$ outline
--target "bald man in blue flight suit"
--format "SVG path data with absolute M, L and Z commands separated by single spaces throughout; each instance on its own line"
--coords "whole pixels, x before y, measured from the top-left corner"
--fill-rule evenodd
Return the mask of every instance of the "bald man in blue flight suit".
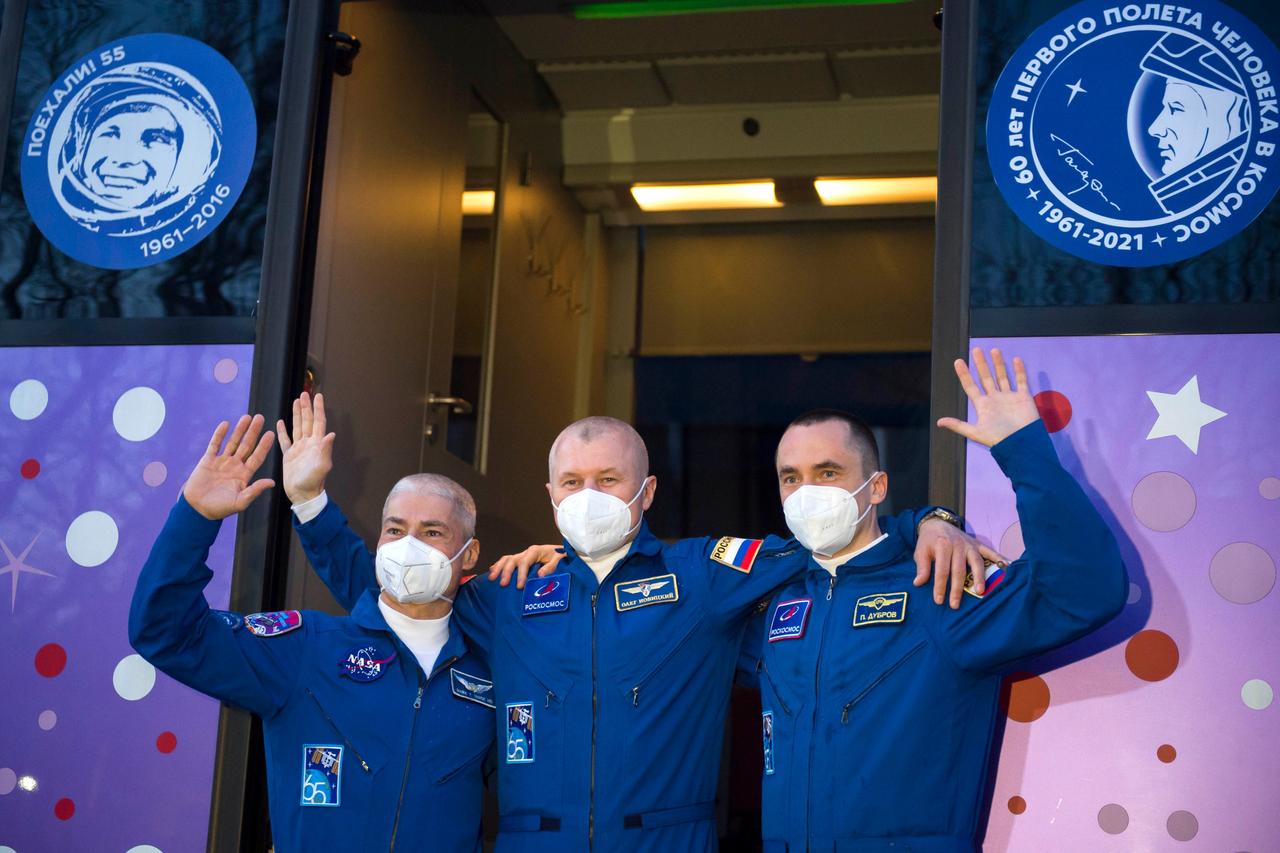
M 749 632 L 740 667 L 760 684 L 765 762 L 761 791 L 765 853 L 912 851 L 916 853 L 966 853 L 979 849 L 976 834 L 991 755 L 1002 678 L 1016 662 L 1075 640 L 1111 620 L 1125 604 L 1128 582 L 1116 540 L 1077 482 L 1062 468 L 1030 394 L 1024 366 L 1015 358 L 1012 384 L 1000 351 L 993 351 L 994 375 L 981 350 L 973 351 L 981 388 L 960 360 L 955 369 L 977 415 L 972 424 L 945 417 L 938 423 L 988 447 L 1014 487 L 1026 550 L 1011 566 L 988 568 L 984 594 L 967 596 L 959 610 L 923 606 L 911 589 L 915 565 L 897 538 L 878 538 L 874 512 L 855 530 L 853 558 L 830 571 L 816 563 L 799 579 L 778 590 Z M 838 419 L 793 424 L 780 442 L 777 461 L 783 497 L 817 482 L 816 473 L 795 462 L 800 447 L 820 430 L 852 430 Z M 873 449 L 854 444 L 848 466 L 868 473 L 877 467 Z M 935 727 L 938 707 L 967 722 L 963 730 Z
M 557 438 L 550 455 L 548 489 L 565 542 L 565 557 L 552 573 L 520 588 L 481 581 L 465 584 L 456 609 L 465 634 L 488 656 L 494 677 L 498 721 L 499 851 L 714 851 L 717 846 L 715 799 L 728 698 L 744 627 L 761 598 L 806 567 L 809 557 L 793 540 L 692 539 L 665 546 L 649 531 L 642 518 L 656 491 L 642 440 L 628 425 L 610 418 L 590 418 L 571 425 Z M 286 453 L 285 482 L 299 516 L 295 524 L 312 565 L 344 605 L 373 583 L 368 552 L 332 502 L 321 501 L 323 477 L 290 473 L 290 453 Z M 903 549 L 912 548 L 923 512 L 882 521 Z M 942 522 L 932 522 L 937 534 L 955 529 Z
M 245 416 L 219 451 L 229 424 L 221 424 L 171 512 L 138 579 L 129 619 L 130 642 L 145 659 L 184 684 L 261 716 L 263 723 L 274 850 L 286 853 L 373 851 L 479 851 L 484 757 L 491 752 L 494 737 L 492 687 L 484 661 L 469 649 L 442 600 L 406 605 L 372 591 L 359 598 L 349 618 L 304 610 L 244 615 L 210 609 L 202 592 L 213 576 L 205 562 L 225 517 L 240 511 L 274 483 L 268 479 L 249 483 L 269 452 L 272 433 L 261 435 L 263 418 Z M 441 551 L 465 553 L 461 564 L 474 564 L 478 551 L 473 542 L 474 507 L 464 489 L 450 488 L 394 490 L 387 503 L 393 514 L 419 520 Z M 430 662 L 414 631 L 398 627 L 414 621 L 436 631 Z M 463 566 L 454 566 L 448 592 L 456 588 Z M 443 585 L 444 560 L 436 575 Z

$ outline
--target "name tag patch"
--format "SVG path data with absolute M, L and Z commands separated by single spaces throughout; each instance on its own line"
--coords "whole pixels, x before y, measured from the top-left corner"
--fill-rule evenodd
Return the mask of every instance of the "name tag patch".
M 506 759 L 507 764 L 520 763 L 532 763 L 534 759 L 534 707 L 532 702 L 506 704 L 507 732 Z
M 468 674 L 455 668 L 450 668 L 452 693 L 459 698 L 483 705 L 491 709 L 495 708 L 493 693 L 493 682 L 489 680 Z
M 978 598 L 983 598 L 994 590 L 1006 577 L 1006 569 L 994 563 L 989 563 L 984 567 L 986 583 L 984 592 L 981 596 L 974 590 L 974 579 L 972 569 L 967 572 L 963 589 L 967 593 Z
M 298 610 L 269 612 L 249 614 L 244 617 L 244 623 L 251 633 L 259 637 L 267 637 L 278 636 L 300 628 L 302 624 L 302 615 Z
M 752 540 L 729 537 L 723 537 L 716 542 L 711 554 L 711 559 L 744 573 L 749 573 L 762 545 L 763 540 L 756 539 Z
M 569 596 L 571 576 L 569 573 L 560 573 L 544 577 L 534 579 L 526 583 L 523 599 L 522 616 L 526 616 L 565 611 L 569 608 Z
M 387 651 L 379 644 L 372 643 L 354 648 L 345 653 L 339 663 L 339 674 L 358 682 L 367 683 L 378 679 L 384 675 L 390 663 L 398 655 L 394 649 Z
M 899 623 L 904 622 L 908 592 L 895 592 L 863 596 L 857 600 L 853 618 L 853 627 L 862 627 L 870 625 Z
M 666 574 L 630 582 L 620 582 L 614 586 L 616 609 L 620 612 L 626 611 L 654 604 L 677 602 L 679 596 L 676 574 Z
M 811 597 L 779 602 L 774 608 L 769 624 L 767 638 L 769 643 L 784 640 L 799 639 L 803 637 L 807 626 L 807 620 L 812 603 Z
M 774 760 L 773 712 L 765 711 L 762 715 L 762 725 L 764 768 L 764 775 L 773 775 L 775 771 Z
M 303 747 L 303 759 L 300 806 L 315 806 L 338 807 L 341 802 L 341 771 L 343 746 L 308 744 Z

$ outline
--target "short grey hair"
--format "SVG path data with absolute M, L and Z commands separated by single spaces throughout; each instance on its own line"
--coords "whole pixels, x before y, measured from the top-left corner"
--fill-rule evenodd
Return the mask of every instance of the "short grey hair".
M 549 479 L 554 480 L 555 461 L 557 452 L 562 442 L 569 438 L 575 438 L 583 442 L 588 443 L 604 434 L 621 434 L 630 446 L 635 457 L 639 463 L 640 469 L 637 473 L 641 478 L 649 475 L 649 459 L 646 445 L 637 431 L 629 424 L 619 419 L 607 416 L 590 416 L 573 422 L 560 433 L 552 444 L 548 458 Z
M 442 475 L 427 473 L 418 473 L 403 477 L 391 488 L 384 502 L 382 517 L 386 519 L 390 501 L 398 494 L 407 493 L 444 498 L 450 502 L 456 515 L 462 526 L 462 533 L 466 539 L 474 536 L 477 515 L 475 502 L 471 494 L 463 487 L 453 480 Z

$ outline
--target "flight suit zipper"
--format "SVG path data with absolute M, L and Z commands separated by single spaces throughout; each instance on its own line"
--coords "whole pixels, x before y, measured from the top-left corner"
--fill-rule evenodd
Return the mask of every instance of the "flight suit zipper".
M 356 748 L 338 726 L 315 695 L 310 688 L 306 688 L 306 692 L 314 701 L 321 714 L 350 750 L 357 760 L 365 773 L 371 773 L 370 768 L 368 764 Z
M 589 794 L 588 835 L 588 848 L 593 850 L 594 820 L 594 798 L 596 747 L 597 711 L 598 698 L 597 691 L 596 613 L 599 589 L 591 595 L 592 624 L 591 629 L 592 687 L 592 721 Z
M 817 713 L 820 702 L 820 679 L 822 660 L 822 655 L 831 607 L 825 607 L 822 617 L 822 625 L 819 635 L 819 644 L 815 668 L 814 678 L 815 688 L 813 708 L 811 716 L 811 726 L 808 774 L 808 791 L 814 791 L 813 764 L 813 739 L 816 734 Z M 832 599 L 837 580 L 837 576 L 833 574 L 830 578 L 826 598 L 829 603 Z M 810 798 L 806 818 L 806 831 L 811 831 L 812 819 L 813 798 Z
M 850 709 L 864 698 L 875 688 L 922 649 L 926 645 L 925 641 L 921 641 L 896 662 L 878 676 L 868 685 L 859 692 L 856 696 L 843 706 L 841 718 L 842 725 L 848 723 Z
M 402 807 L 410 769 L 417 721 L 426 687 L 430 680 L 441 670 L 457 660 L 457 655 L 440 663 L 424 681 L 421 666 L 415 667 L 418 683 L 418 688 L 413 704 L 413 711 L 401 784 L 395 814 L 389 850 L 394 852 Z
M 774 696 L 777 702 L 783 711 L 787 716 L 791 716 L 791 711 L 783 699 L 777 684 L 762 656 L 757 664 L 757 672 L 762 672 L 773 690 Z
M 640 677 L 630 691 L 633 706 L 638 706 L 639 695 L 641 690 L 663 666 L 681 651 L 702 623 L 702 618 L 694 620 L 688 629 L 663 657 Z

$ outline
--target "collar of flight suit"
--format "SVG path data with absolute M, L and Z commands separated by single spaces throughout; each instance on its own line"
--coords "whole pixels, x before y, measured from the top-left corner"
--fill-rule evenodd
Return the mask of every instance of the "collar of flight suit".
M 877 517 L 877 525 L 881 533 L 886 534 L 884 539 L 837 567 L 837 576 L 844 574 L 857 574 L 879 569 L 901 560 L 906 544 L 902 537 L 893 516 Z M 808 570 L 821 572 L 825 575 L 827 571 L 811 556 Z
M 615 564 L 610 574 L 634 555 L 641 555 L 651 557 L 661 554 L 663 547 L 662 541 L 652 534 L 647 524 L 647 520 L 642 517 L 639 528 L 628 550 Z M 578 556 L 568 541 L 564 539 L 563 544 L 565 555 L 560 565 L 561 570 L 570 572 L 577 575 L 582 575 L 594 585 L 596 581 L 596 577 L 584 560 Z
M 364 629 L 387 633 L 403 651 L 407 651 L 407 647 L 386 622 L 378 606 L 379 589 L 365 589 L 349 616 L 355 624 Z M 443 661 L 461 657 L 467 652 L 468 648 L 462 633 L 451 613 L 449 621 L 449 635 L 437 658 L 436 667 Z

